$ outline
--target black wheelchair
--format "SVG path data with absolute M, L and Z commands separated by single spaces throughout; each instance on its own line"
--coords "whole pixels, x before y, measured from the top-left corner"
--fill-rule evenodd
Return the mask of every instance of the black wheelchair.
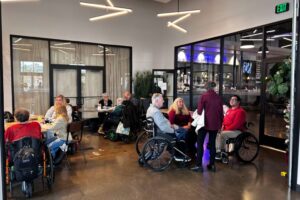
M 249 131 L 249 127 L 253 125 L 253 123 L 251 122 L 246 122 L 245 125 L 246 131 L 245 131 L 240 134 L 235 138 L 229 138 L 226 142 L 226 152 L 222 152 L 221 155 L 221 161 L 226 164 L 230 163 L 229 162 L 229 155 L 235 155 L 239 161 L 245 163 L 249 163 L 253 161 L 258 156 L 259 150 L 259 143 L 256 137 L 250 132 Z M 230 152 L 230 146 L 233 146 L 232 150 Z
M 158 133 L 157 128 L 152 118 L 147 118 L 146 123 L 147 127 L 145 128 L 145 132 L 140 135 L 139 136 L 136 142 L 136 149 L 139 156 L 138 162 L 142 166 L 147 167 L 155 171 L 162 171 L 168 168 L 171 164 L 173 160 L 178 161 L 183 167 L 191 160 L 189 156 L 185 154 L 181 147 L 185 145 L 185 141 L 179 140 L 176 138 L 175 134 L 162 134 Z
M 50 191 L 54 182 L 54 168 L 51 153 L 47 146 L 40 140 L 30 137 L 25 137 L 10 144 L 6 144 L 6 170 L 5 168 L 6 176 L 6 183 L 9 187 L 9 191 L 12 197 L 13 195 L 13 187 L 16 182 L 21 182 L 21 189 L 27 199 L 33 196 L 32 195 L 34 188 L 34 180 L 40 176 L 42 177 L 43 189 L 44 187 L 44 182 L 46 179 L 47 186 Z M 27 153 L 34 154 L 36 158 L 30 168 L 23 167 L 23 168 L 15 166 L 13 161 L 15 161 L 16 156 L 20 156 L 19 152 L 25 148 L 30 148 Z

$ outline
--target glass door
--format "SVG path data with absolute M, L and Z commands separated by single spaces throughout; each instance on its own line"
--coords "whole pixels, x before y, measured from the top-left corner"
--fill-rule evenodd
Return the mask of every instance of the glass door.
M 61 94 L 70 99 L 70 104 L 80 106 L 82 113 L 82 118 L 86 119 L 89 118 L 97 118 L 97 112 L 96 108 L 99 100 L 99 96 L 103 93 L 103 70 L 98 68 L 78 66 L 57 66 L 53 65 L 52 70 L 53 77 L 51 80 L 52 89 L 51 96 L 52 102 L 56 96 Z
M 285 149 L 285 143 L 284 143 L 287 138 L 287 129 L 286 127 L 287 123 L 284 119 L 286 106 L 287 106 L 288 98 L 283 96 L 279 97 L 271 94 L 268 90 L 268 86 L 267 84 L 265 94 L 265 112 L 263 120 L 264 120 L 264 124 L 263 133 L 261 138 L 262 140 L 262 144 L 272 146 L 276 148 Z M 283 61 L 271 61 L 266 58 L 266 78 L 274 75 L 278 69 L 278 67 Z
M 154 71 L 153 69 L 154 87 L 155 87 L 161 90 L 162 95 L 163 93 L 164 99 L 164 103 L 163 107 L 168 109 L 173 102 L 174 98 L 174 70 L 166 69 L 155 69 Z

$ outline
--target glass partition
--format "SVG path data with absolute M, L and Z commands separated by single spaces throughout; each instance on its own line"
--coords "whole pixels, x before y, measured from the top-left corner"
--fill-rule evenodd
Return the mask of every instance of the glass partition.
M 188 46 L 183 46 L 178 48 L 176 53 L 177 57 L 176 73 L 176 89 L 177 93 L 176 95 L 177 97 L 181 97 L 184 101 L 185 104 L 189 109 L 190 105 L 190 87 L 191 73 L 190 69 L 191 65 L 191 45 L 186 45 Z
M 48 48 L 48 42 L 44 40 L 29 39 L 18 37 L 12 37 L 12 50 L 13 78 L 14 100 L 14 104 L 15 108 L 23 107 L 29 110 L 33 114 L 44 114 L 49 107 L 49 61 L 48 57 L 49 53 Z
M 266 55 L 266 77 L 273 76 L 276 74 L 280 66 L 283 63 L 284 59 L 289 58 L 291 55 L 292 31 L 292 27 L 291 22 L 287 22 L 267 27 L 266 32 L 267 36 Z M 284 95 L 281 97 L 275 96 L 270 94 L 268 90 L 266 92 L 266 101 L 265 118 L 265 122 L 264 135 L 271 137 L 283 139 L 287 139 L 286 130 L 286 126 L 287 124 L 284 120 L 284 109 L 286 109 L 287 104 L 289 97 Z
M 106 49 L 106 91 L 109 95 L 114 104 L 116 104 L 116 99 L 120 97 L 123 97 L 123 93 L 126 91 L 130 91 L 130 57 L 131 51 L 129 48 L 113 47 L 107 46 Z
M 198 43 L 193 46 L 194 51 L 193 58 L 193 78 L 192 76 L 193 86 L 192 91 L 193 97 L 193 101 L 192 110 L 197 109 L 198 100 L 202 94 L 206 92 L 205 84 L 209 81 L 213 81 L 217 84 L 216 91 L 218 94 L 219 86 L 219 80 L 218 73 L 219 75 L 220 55 L 220 39 L 216 39 L 218 40 L 214 40 Z
M 51 55 L 51 64 L 64 64 L 78 66 L 78 65 L 95 66 L 103 66 L 104 64 L 104 46 L 98 45 L 94 45 L 77 43 L 58 41 L 51 41 L 50 43 Z

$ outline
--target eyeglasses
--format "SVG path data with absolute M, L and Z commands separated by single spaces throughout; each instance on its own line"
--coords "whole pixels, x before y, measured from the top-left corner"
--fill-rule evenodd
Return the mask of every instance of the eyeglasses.
M 237 98 L 231 98 L 230 101 L 237 101 Z

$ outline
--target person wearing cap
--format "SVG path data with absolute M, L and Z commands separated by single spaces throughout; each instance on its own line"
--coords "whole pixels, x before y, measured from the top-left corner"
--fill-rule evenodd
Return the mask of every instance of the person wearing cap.
M 200 116 L 204 110 L 205 111 L 204 115 L 205 121 L 205 126 L 198 131 L 197 140 L 197 156 L 196 165 L 190 169 L 197 172 L 203 172 L 202 161 L 203 153 L 204 151 L 203 146 L 206 135 L 206 133 L 209 133 L 209 137 L 210 157 L 210 161 L 206 168 L 214 172 L 217 170 L 214 163 L 215 159 L 216 149 L 215 145 L 217 133 L 221 129 L 222 125 L 223 117 L 223 105 L 221 97 L 214 91 L 215 86 L 216 88 L 216 83 L 209 81 L 206 85 L 207 90 L 201 97 L 198 102 L 198 106 L 197 111 Z
M 103 93 L 102 96 L 104 98 L 99 101 L 99 105 L 101 106 L 101 109 L 106 109 L 110 107 L 112 107 L 113 103 L 112 105 L 112 100 L 109 99 L 109 95 L 107 93 Z M 101 125 L 108 114 L 108 112 L 98 112 L 99 122 Z

